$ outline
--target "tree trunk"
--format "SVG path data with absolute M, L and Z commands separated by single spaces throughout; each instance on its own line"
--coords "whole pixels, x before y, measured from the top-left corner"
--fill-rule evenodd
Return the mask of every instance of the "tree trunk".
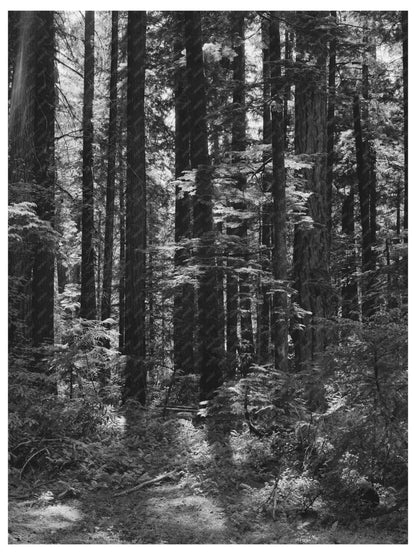
M 43 220 L 48 221 L 53 227 L 55 210 L 54 203 L 55 171 L 54 141 L 55 109 L 55 67 L 54 63 L 55 43 L 54 16 L 53 12 L 37 12 L 37 43 L 36 100 L 34 120 L 34 150 L 35 154 L 34 177 L 37 187 L 35 195 L 38 215 Z M 32 296 L 33 340 L 35 346 L 39 346 L 43 343 L 54 343 L 54 275 L 55 257 L 53 251 L 47 247 L 39 246 L 35 251 L 32 279 Z
M 200 271 L 198 295 L 198 364 L 200 375 L 200 396 L 201 400 L 209 399 L 213 397 L 215 389 L 222 383 L 221 362 L 221 343 L 219 335 L 218 308 L 218 298 L 216 278 L 214 233 L 212 207 L 213 188 L 208 153 L 208 141 L 206 117 L 206 89 L 203 64 L 200 12 L 186 12 L 186 26 L 185 30 L 186 40 L 187 76 L 189 91 L 189 109 L 192 125 L 191 129 L 190 152 L 191 168 L 196 170 L 196 189 L 194 207 L 194 236 L 199 240 L 197 255 Z
M 146 400 L 145 333 L 145 294 L 146 260 L 145 254 L 146 244 L 146 185 L 145 162 L 145 126 L 144 103 L 146 47 L 146 12 L 128 11 L 127 48 L 128 63 L 127 68 L 127 177 L 126 200 L 126 251 L 125 296 L 125 353 L 127 357 L 124 399 L 134 399 L 144 405 Z
M 235 273 L 235 268 L 234 261 L 231 257 L 230 248 L 227 253 L 227 271 L 226 275 L 227 279 L 226 284 L 226 326 L 227 348 L 227 375 L 231 380 L 235 377 L 238 361 L 239 342 L 237 330 L 238 326 L 238 282 Z M 227 234 L 231 234 L 231 230 L 227 230 Z
M 101 208 L 98 208 L 95 227 L 96 263 L 96 301 L 97 313 L 96 318 L 101 320 L 101 315 L 100 311 L 101 307 L 101 293 L 102 271 L 103 246 L 102 235 L 102 213 Z M 101 198 L 98 203 L 101 204 Z
M 21 12 L 19 19 L 19 33 L 17 45 L 17 62 L 13 77 L 13 85 L 11 95 L 9 123 L 9 151 L 10 155 L 9 178 L 11 184 L 10 197 L 14 202 L 31 201 L 36 203 L 38 217 L 54 226 L 54 197 L 55 175 L 54 152 L 55 92 L 55 69 L 54 65 L 55 45 L 54 14 L 49 11 L 39 12 Z M 16 306 L 10 307 L 15 320 L 10 340 L 19 339 L 31 339 L 35 347 L 54 342 L 54 253 L 49 245 L 37 244 L 33 248 L 24 246 L 11 257 L 9 271 L 17 285 L 18 300 Z M 19 330 L 19 334 L 14 333 L 16 325 Z
M 404 213 L 403 228 L 406 232 L 408 229 L 408 11 L 403 11 L 401 15 L 402 27 L 403 69 L 403 103 L 404 125 Z M 407 236 L 405 239 L 407 243 Z
M 245 96 L 245 56 L 244 33 L 244 12 L 232 12 L 231 21 L 233 48 L 236 54 L 233 60 L 233 79 L 234 83 L 233 92 L 232 143 L 233 158 L 233 163 L 241 163 L 243 158 L 241 153 L 246 150 L 246 119 Z M 240 370 L 244 376 L 253 361 L 254 349 L 250 285 L 248 274 L 240 271 L 238 280 L 239 292 L 238 298 L 240 317 L 241 335 L 240 356 Z M 233 232 L 240 239 L 236 251 L 237 259 L 237 266 L 248 265 L 247 223 L 243 220 Z M 243 194 L 246 187 L 246 180 L 243 174 L 237 170 L 236 180 L 239 192 Z M 247 209 L 244 200 L 234 204 L 234 208 L 243 212 Z
M 119 224 L 120 241 L 119 246 L 119 351 L 124 354 L 125 340 L 125 270 L 126 272 L 125 258 L 125 184 L 124 180 L 121 176 L 119 183 L 119 211 L 120 215 Z M 121 159 L 118 166 L 122 167 Z
M 261 286 L 261 299 L 258 322 L 258 335 L 259 339 L 258 350 L 258 356 L 260 364 L 268 363 L 270 351 L 270 337 L 272 298 L 270 291 L 270 286 L 264 283 L 266 275 L 270 273 L 271 269 L 270 253 L 271 249 L 272 224 L 271 217 L 272 208 L 269 202 L 264 202 L 261 209 L 261 223 L 260 232 L 261 254 L 261 265 L 263 274 Z M 268 145 L 272 143 L 272 134 L 270 110 L 270 51 L 269 47 L 270 37 L 270 22 L 266 19 L 262 17 L 261 30 L 262 34 L 263 76 L 263 144 Z M 269 173 L 265 169 L 263 173 L 262 182 L 262 191 L 264 195 L 271 191 L 271 181 Z M 266 164 L 270 154 L 266 152 L 263 155 L 263 163 Z
M 353 114 L 357 164 L 358 184 L 360 205 L 361 235 L 362 261 L 362 271 L 364 275 L 362 281 L 362 313 L 364 317 L 370 316 L 374 312 L 373 291 L 371 290 L 372 280 L 372 274 L 374 271 L 374 258 L 372 250 L 372 237 L 370 213 L 370 193 L 371 167 L 369 147 L 368 142 L 363 139 L 363 135 L 361 122 L 360 101 L 359 96 L 355 95 L 353 101 Z
M 290 126 L 291 120 L 288 103 L 291 98 L 291 88 L 293 81 L 293 68 L 292 70 L 293 60 L 294 38 L 293 32 L 286 30 L 285 33 L 285 73 L 286 81 L 284 105 L 284 125 L 285 147 L 286 150 L 289 146 L 289 137 L 288 130 Z
M 94 48 L 95 16 L 93 11 L 86 11 L 85 16 L 85 45 L 84 80 L 83 128 L 82 208 L 82 245 L 81 268 L 81 298 L 80 317 L 88 319 L 96 319 L 96 297 L 94 267 L 95 263 L 95 254 L 93 241 L 94 235 L 94 201 L 93 178 L 93 123 L 94 71 Z
M 33 180 L 34 136 L 34 116 L 36 97 L 36 87 L 37 31 L 36 12 L 23 11 L 17 14 L 16 27 L 18 31 L 16 42 L 16 67 L 13 73 L 13 81 L 10 100 L 9 127 L 9 202 L 33 202 L 32 184 Z M 32 298 L 31 277 L 33 262 L 33 249 L 30 244 L 22 243 L 13 252 L 9 249 L 9 339 L 10 346 L 31 343 L 32 337 L 31 296 Z
M 175 291 L 174 298 L 173 327 L 174 355 L 174 363 L 175 371 L 179 370 L 186 374 L 194 372 L 194 343 L 193 339 L 195 323 L 194 316 L 194 302 L 195 294 L 193 284 L 185 283 L 178 286 Z M 174 44 L 176 68 L 175 73 L 175 177 L 179 178 L 185 170 L 190 170 L 190 116 L 188 106 L 188 99 L 185 69 L 179 65 L 179 61 L 183 47 L 183 41 L 178 39 Z M 176 184 L 175 193 L 175 241 L 177 245 L 175 253 L 175 265 L 179 272 L 185 267 L 191 254 L 189 248 L 177 246 L 182 241 L 189 240 L 192 236 L 192 203 L 188 192 L 182 192 L 180 186 Z M 184 13 L 177 14 L 178 36 L 183 35 Z
M 342 317 L 357 320 L 359 315 L 357 281 L 355 276 L 356 272 L 355 242 L 354 235 L 354 190 L 351 185 L 350 193 L 344 198 L 342 205 L 342 232 L 345 236 L 347 244 L 346 245 L 347 252 L 342 270 Z
M 281 56 L 280 37 L 279 12 L 274 12 L 270 26 L 270 57 L 272 112 L 272 150 L 273 172 L 272 194 L 273 200 L 273 222 L 274 226 L 273 241 L 273 276 L 277 283 L 277 287 L 282 290 L 274 292 L 273 305 L 272 332 L 275 354 L 275 366 L 279 371 L 286 372 L 288 368 L 288 303 L 287 292 L 284 290 L 287 285 L 287 245 L 286 200 L 285 151 L 284 118 L 284 95 L 286 87 L 282 82 L 281 69 Z
M 118 11 L 112 11 L 112 20 L 111 53 L 110 82 L 109 116 L 108 139 L 108 158 L 107 181 L 106 204 L 105 234 L 104 249 L 104 259 L 101 314 L 101 319 L 104 320 L 111 316 L 112 268 L 113 270 L 113 243 L 114 221 L 115 176 L 116 149 L 117 131 L 117 79 L 118 57 Z
M 363 161 L 369 171 L 360 173 L 368 179 L 368 194 L 369 228 L 368 266 L 363 267 L 363 272 L 369 272 L 364 277 L 362 312 L 364 317 L 371 316 L 375 311 L 377 304 L 377 287 L 375 274 L 376 268 L 376 161 L 376 155 L 372 141 L 369 111 L 370 91 L 369 66 L 368 64 L 370 59 L 375 59 L 376 54 L 375 47 L 372 41 L 370 32 L 367 21 L 364 23 L 364 34 L 363 41 L 365 45 L 362 68 L 362 115 L 361 119 L 362 131 L 363 155 Z
M 23 11 L 18 15 L 19 20 L 17 24 L 18 32 L 16 60 L 16 68 L 13 74 L 13 82 L 11 94 L 9 118 L 9 182 L 13 185 L 18 185 L 20 190 L 19 198 L 13 199 L 17 202 L 28 201 L 33 201 L 29 191 L 18 184 L 33 182 L 34 176 L 34 141 L 35 137 L 34 120 L 36 97 L 37 55 L 37 12 L 31 11 Z M 25 190 L 26 198 L 21 195 Z
M 306 51 L 317 61 L 312 66 L 304 64 L 297 77 L 295 99 L 295 153 L 312 155 L 311 160 L 314 168 L 304 170 L 305 187 L 310 196 L 307 201 L 307 211 L 310 221 L 303 221 L 295 225 L 294 240 L 294 285 L 297 292 L 296 302 L 302 309 L 308 311 L 299 322 L 304 327 L 298 327 L 293 333 L 295 348 L 295 363 L 298 371 L 310 369 L 325 345 L 325 326 L 323 320 L 326 316 L 329 281 L 326 230 L 327 219 L 326 214 L 326 132 L 327 116 L 326 112 L 325 51 L 321 46 L 317 36 L 323 33 L 316 28 L 322 16 L 312 12 L 306 13 L 301 12 L 298 17 L 299 25 L 305 25 L 305 31 L 298 35 L 297 46 L 301 61 Z M 310 40 L 309 30 L 313 31 L 314 40 Z
M 227 228 L 228 241 L 226 284 L 226 317 L 227 339 L 227 370 L 229 378 L 234 378 L 237 370 L 240 347 L 240 342 L 238 336 L 238 320 L 240 303 L 238 278 L 236 272 L 238 265 L 239 252 L 241 248 L 241 237 L 242 231 L 241 226 L 234 225 Z M 230 16 L 230 22 L 233 47 L 236 55 L 232 63 L 234 85 L 233 90 L 232 119 L 231 142 L 232 162 L 239 161 L 234 152 L 245 149 L 245 118 L 244 81 L 244 47 L 240 41 L 242 25 L 244 33 L 244 17 L 241 12 L 233 12 Z M 236 210 L 242 210 L 244 207 L 241 202 L 232 202 L 231 206 Z M 240 174 L 237 178 L 239 182 L 243 179 Z M 236 224 L 234 216 L 231 220 Z
M 20 19 L 20 12 L 14 11 L 8 11 L 8 100 L 10 104 L 13 87 L 14 76 L 16 67 L 17 54 L 19 45 L 19 30 L 18 26 Z
M 327 117 L 327 174 L 326 178 L 327 190 L 326 200 L 327 216 L 327 228 L 328 250 L 328 256 L 330 256 L 331 250 L 332 220 L 332 199 L 333 177 L 334 155 L 335 125 L 335 97 L 336 63 L 336 52 L 337 42 L 334 30 L 332 36 L 329 42 L 329 55 L 328 78 L 328 94 Z M 333 11 L 331 14 L 335 25 L 337 20 L 337 12 Z

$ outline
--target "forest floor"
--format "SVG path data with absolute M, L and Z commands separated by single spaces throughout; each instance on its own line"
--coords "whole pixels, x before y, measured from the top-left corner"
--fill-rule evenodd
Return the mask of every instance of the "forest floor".
M 270 496 L 277 471 L 271 460 L 266 463 L 255 440 L 249 442 L 242 432 L 219 430 L 216 425 L 194 426 L 191 421 L 182 418 L 160 419 L 146 416 L 146 427 L 143 418 L 118 419 L 118 427 L 112 434 L 112 439 L 85 449 L 85 463 L 73 468 L 63 468 L 56 476 L 34 475 L 10 480 L 9 511 L 9 543 L 19 544 L 293 544 L 406 543 L 407 526 L 398 519 L 392 530 L 390 514 L 389 527 L 378 518 L 343 525 L 319 518 L 318 512 L 310 511 L 307 517 L 280 511 L 277 506 L 274 516 Z M 170 475 L 135 491 L 128 491 L 143 482 L 166 474 Z M 97 469 L 97 459 L 104 463 Z

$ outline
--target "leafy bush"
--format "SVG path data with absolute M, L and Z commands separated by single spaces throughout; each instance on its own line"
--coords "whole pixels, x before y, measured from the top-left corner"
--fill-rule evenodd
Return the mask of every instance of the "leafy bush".
M 379 498 L 383 504 L 388 497 L 396 498 L 407 483 L 407 362 L 406 321 L 398 309 L 376 315 L 367 323 L 349 322 L 340 327 L 336 346 L 329 345 L 319 364 L 308 373 L 284 374 L 269 366 L 255 366 L 247 376 L 234 383 L 225 384 L 219 391 L 211 406 L 212 413 L 227 415 L 231 418 L 245 416 L 253 440 L 258 442 L 254 448 L 258 460 L 266 460 L 275 465 L 274 474 L 280 476 L 275 497 L 286 511 L 286 492 L 292 510 L 302 510 L 318 492 L 328 511 L 344 519 L 365 516 L 378 502 Z M 318 409 L 312 411 L 306 394 L 314 380 L 326 397 Z M 273 454 L 266 454 L 270 447 Z
M 111 376 L 111 368 L 117 368 L 119 357 L 118 353 L 111 349 L 112 332 L 100 324 L 92 322 L 75 321 L 75 325 L 67 331 L 65 338 L 67 343 L 42 349 L 43 357 L 41 366 L 38 359 L 35 372 L 32 358 L 38 356 L 34 349 L 29 349 L 11 352 L 9 367 L 10 371 L 9 386 L 9 440 L 10 464 L 22 472 L 30 467 L 56 469 L 76 463 L 78 459 L 68 455 L 68 450 L 73 454 L 74 442 L 87 437 L 90 442 L 99 436 L 101 429 L 108 429 L 112 416 L 108 403 L 117 405 L 120 397 L 120 388 L 117 382 L 118 375 Z
M 405 321 L 397 309 L 387 313 L 378 315 L 366 324 L 350 323 L 347 329 L 343 329 L 340 344 L 327 349 L 323 362 L 327 407 L 323 413 L 310 413 L 309 418 L 297 422 L 295 430 L 295 445 L 299 464 L 320 482 L 325 501 L 331 506 L 331 510 L 345 518 L 349 515 L 363 516 L 372 508 L 363 504 L 363 483 L 369 484 L 376 496 L 374 485 L 381 491 L 390 488 L 398 491 L 407 485 L 407 353 Z

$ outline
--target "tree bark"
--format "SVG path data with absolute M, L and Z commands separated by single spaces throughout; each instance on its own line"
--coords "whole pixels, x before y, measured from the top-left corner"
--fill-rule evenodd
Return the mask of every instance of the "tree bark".
M 36 97 L 36 81 L 37 37 L 36 12 L 23 11 L 17 14 L 16 27 L 18 31 L 16 42 L 16 60 L 10 99 L 9 124 L 9 202 L 33 202 L 33 187 L 29 184 L 33 183 L 34 133 L 34 116 Z M 14 346 L 32 342 L 32 319 L 31 300 L 32 296 L 31 277 L 33 262 L 33 249 L 30 245 L 22 243 L 12 253 L 9 248 L 9 265 L 8 269 L 10 278 L 9 295 L 9 345 Z
M 355 95 L 353 101 L 353 113 L 357 166 L 359 197 L 360 202 L 361 238 L 362 262 L 362 271 L 364 275 L 362 281 L 362 313 L 364 317 L 371 316 L 374 310 L 374 303 L 372 287 L 372 277 L 375 267 L 375 263 L 372 249 L 373 247 L 373 239 L 371 227 L 370 210 L 370 197 L 371 167 L 369 147 L 368 143 L 363 137 L 361 121 L 360 99 L 358 95 Z
M 326 180 L 327 188 L 326 202 L 327 212 L 327 228 L 328 250 L 328 256 L 330 256 L 331 250 L 332 220 L 332 198 L 333 178 L 334 156 L 335 124 L 335 94 L 336 72 L 336 56 L 337 40 L 333 29 L 331 38 L 329 42 L 329 54 L 328 77 L 328 95 L 327 118 L 327 176 Z M 337 11 L 332 11 L 331 15 L 335 24 L 337 20 Z
M 85 46 L 83 124 L 83 155 L 82 178 L 82 244 L 81 267 L 81 298 L 80 317 L 88 319 L 96 319 L 96 296 L 94 268 L 95 264 L 94 235 L 94 198 L 93 175 L 93 121 L 94 75 L 94 48 L 95 16 L 93 11 L 86 11 L 85 16 Z
M 403 228 L 407 233 L 408 227 L 408 11 L 403 11 L 401 15 L 402 30 L 403 68 L 403 103 L 404 125 L 404 211 Z M 407 237 L 405 237 L 405 242 L 407 242 Z
M 198 355 L 197 359 L 200 375 L 200 400 L 211 399 L 216 389 L 222 383 L 221 360 L 221 343 L 219 335 L 218 308 L 218 298 L 216 278 L 214 233 L 212 207 L 213 188 L 209 163 L 206 115 L 206 89 L 203 64 L 201 22 L 200 12 L 186 12 L 185 21 L 187 72 L 189 91 L 189 110 L 192 122 L 190 144 L 190 152 L 191 168 L 196 170 L 196 189 L 194 207 L 194 237 L 198 239 L 197 257 L 200 270 L 198 294 Z
M 364 187 L 364 191 L 368 194 L 369 228 L 369 235 L 365 242 L 368 258 L 363 266 L 362 270 L 364 274 L 363 281 L 362 295 L 363 299 L 362 304 L 362 313 L 364 318 L 374 314 L 377 304 L 377 287 L 375 275 L 376 267 L 376 186 L 376 155 L 372 141 L 369 107 L 370 97 L 370 86 L 369 63 L 370 59 L 375 59 L 376 53 L 374 44 L 372 42 L 367 20 L 364 25 L 364 32 L 363 41 L 365 46 L 362 67 L 362 106 L 361 123 L 362 145 L 363 150 L 362 161 L 366 166 L 366 170 L 362 169 L 360 173 L 362 177 L 368 179 L 368 183 Z
M 342 298 L 342 317 L 355 320 L 358 320 L 359 314 L 358 299 L 357 280 L 355 276 L 356 272 L 355 242 L 354 235 L 354 190 L 351 185 L 350 193 L 344 199 L 342 205 L 342 233 L 345 235 L 347 252 L 342 270 L 342 290 L 341 294 Z
M 34 128 L 35 132 L 34 141 L 34 177 L 37 187 L 35 194 L 38 216 L 53 226 L 55 209 L 54 202 L 55 172 L 54 140 L 55 110 L 55 68 L 54 64 L 55 44 L 54 12 L 37 12 L 37 46 L 38 50 L 36 80 L 36 100 L 34 120 Z M 54 276 L 55 256 L 51 248 L 39 245 L 35 250 L 32 278 L 32 296 L 33 340 L 35 346 L 54 342 Z
M 307 203 L 307 211 L 310 221 L 303 221 L 295 225 L 294 240 L 294 285 L 297 292 L 296 301 L 302 309 L 308 311 L 299 322 L 303 327 L 298 327 L 293 333 L 295 348 L 295 363 L 298 371 L 310 369 L 325 345 L 325 325 L 323 320 L 327 314 L 327 298 L 329 286 L 328 260 L 326 230 L 326 154 L 327 150 L 326 139 L 327 126 L 325 73 L 326 57 L 325 50 L 322 46 L 323 32 L 318 29 L 321 16 L 314 12 L 301 12 L 297 17 L 299 25 L 305 28 L 297 37 L 299 60 L 303 65 L 296 80 L 295 105 L 295 153 L 311 155 L 312 169 L 303 170 L 306 191 L 310 193 Z M 307 64 L 302 58 L 306 52 L 315 60 L 314 65 Z
M 9 151 L 10 155 L 9 176 L 10 183 L 15 187 L 10 190 L 10 197 L 17 202 L 28 201 L 35 202 L 39 218 L 53 225 L 55 212 L 54 199 L 55 175 L 54 151 L 55 95 L 55 68 L 54 64 L 55 44 L 54 13 L 49 11 L 41 12 L 21 12 L 19 19 L 19 34 L 17 44 L 16 66 L 13 75 L 13 85 L 11 93 L 9 125 Z M 50 245 L 39 243 L 32 248 L 25 245 L 11 256 L 9 271 L 17 285 L 18 295 L 21 299 L 11 308 L 16 324 L 12 326 L 11 343 L 16 339 L 15 329 L 19 328 L 20 339 L 32 340 L 33 345 L 37 347 L 54 341 L 54 268 L 55 258 L 53 250 Z
M 174 296 L 173 330 L 174 352 L 174 363 L 175 371 L 179 370 L 186 374 L 194 372 L 194 343 L 193 338 L 195 325 L 194 312 L 195 294 L 193 285 L 189 283 L 183 283 L 176 288 Z M 176 66 L 175 73 L 175 177 L 179 178 L 185 170 L 190 170 L 190 114 L 188 108 L 188 95 L 185 68 L 181 67 L 179 62 L 184 45 L 182 40 L 178 38 L 175 42 L 174 47 L 175 62 Z M 182 241 L 189 240 L 192 236 L 192 202 L 188 192 L 182 192 L 180 186 L 176 184 L 175 193 L 175 241 L 176 245 L 175 258 L 175 265 L 179 272 L 183 270 L 189 260 L 191 254 L 189 248 L 177 246 Z M 178 37 L 183 36 L 184 28 L 184 14 L 180 11 L 177 15 Z
M 286 83 L 284 105 L 284 127 L 285 145 L 285 149 L 288 149 L 289 145 L 289 136 L 288 131 L 290 126 L 291 120 L 289 109 L 289 101 L 291 98 L 291 88 L 293 81 L 293 71 L 292 67 L 293 61 L 294 35 L 292 31 L 286 30 L 285 33 L 285 71 Z
M 125 272 L 126 270 L 125 259 L 125 185 L 124 179 L 120 178 L 119 185 L 119 211 L 120 215 L 119 224 L 120 241 L 119 246 L 119 319 L 119 351 L 124 354 L 125 340 Z M 121 159 L 119 166 L 122 167 Z
M 231 23 L 233 42 L 233 48 L 236 54 L 233 60 L 233 109 L 231 146 L 233 153 L 232 160 L 234 164 L 242 163 L 243 158 L 241 153 L 246 150 L 246 119 L 245 96 L 245 55 L 244 32 L 244 12 L 232 12 Z M 244 272 L 239 272 L 238 285 L 239 290 L 238 299 L 240 317 L 241 337 L 241 343 L 239 347 L 240 357 L 240 370 L 244 376 L 251 365 L 254 353 L 253 328 L 252 321 L 251 298 L 249 275 Z M 235 252 L 237 257 L 236 266 L 248 265 L 247 223 L 242 220 L 234 230 L 234 234 L 238 237 Z M 246 180 L 243 174 L 237 169 L 236 177 L 238 191 L 242 196 L 246 187 Z M 234 204 L 234 208 L 242 212 L 246 211 L 246 204 L 243 200 Z
M 270 57 L 272 112 L 272 150 L 273 172 L 272 192 L 273 202 L 273 276 L 277 283 L 278 291 L 274 292 L 273 301 L 272 333 L 275 355 L 275 366 L 279 371 L 286 372 L 288 368 L 288 298 L 286 289 L 287 283 L 287 241 L 285 153 L 284 116 L 284 97 L 286 86 L 282 79 L 279 13 L 274 11 L 270 27 Z
M 258 335 L 259 339 L 258 348 L 258 357 L 261 365 L 268 362 L 270 351 L 270 340 L 272 297 L 270 292 L 270 288 L 265 282 L 265 277 L 271 272 L 271 248 L 272 224 L 271 217 L 272 207 L 269 202 L 264 202 L 261 209 L 261 225 L 260 229 L 261 257 L 261 264 L 263 275 L 261 285 L 261 301 L 258 322 Z M 269 46 L 270 38 L 270 23 L 266 18 L 262 18 L 261 29 L 262 34 L 263 76 L 263 144 L 270 145 L 272 141 L 272 134 L 270 108 L 270 50 Z M 263 194 L 268 194 L 271 190 L 271 180 L 269 174 L 265 168 L 262 179 L 262 190 Z M 263 163 L 266 165 L 269 155 L 266 151 L 263 155 Z
M 101 312 L 101 319 L 104 320 L 111 316 L 112 271 L 113 269 L 113 245 L 114 223 L 114 210 L 115 188 L 117 136 L 117 79 L 118 57 L 118 11 L 112 11 L 111 53 L 110 76 L 110 86 L 108 140 L 108 156 L 107 179 L 106 204 L 105 234 L 104 245 L 104 259 Z
M 146 12 L 128 11 L 127 47 L 128 58 L 127 73 L 127 173 L 126 196 L 126 262 L 125 285 L 125 353 L 127 357 L 124 399 L 134 399 L 144 405 L 146 400 L 145 332 L 145 313 L 146 243 L 146 185 L 145 162 L 145 125 L 144 102 L 146 46 Z

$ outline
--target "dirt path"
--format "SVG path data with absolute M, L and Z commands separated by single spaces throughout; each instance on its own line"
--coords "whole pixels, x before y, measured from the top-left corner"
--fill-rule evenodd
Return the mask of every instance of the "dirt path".
M 102 474 L 92 484 L 81 480 L 79 475 L 68 473 L 35 488 L 27 499 L 17 499 L 17 490 L 11 492 L 9 507 L 9 543 L 18 544 L 137 544 L 183 544 L 366 543 L 402 543 L 399 539 L 380 534 L 377 529 L 336 529 L 320 525 L 313 519 L 289 518 L 281 514 L 273 521 L 270 508 L 264 504 L 268 489 L 265 483 L 273 478 L 269 470 L 262 469 L 255 446 L 237 434 L 217 432 L 216 426 L 196 428 L 189 421 L 180 420 L 151 426 L 135 425 L 121 432 L 129 448 L 133 464 L 142 465 L 147 478 L 168 472 L 177 471 L 170 479 L 127 494 L 119 494 L 128 489 L 113 481 L 115 474 Z M 121 458 L 114 446 L 106 448 L 114 451 L 113 467 Z M 63 488 L 63 477 L 66 483 L 75 487 Z M 242 447 L 247 444 L 251 448 L 247 451 Z M 163 431 L 157 436 L 160 425 Z

